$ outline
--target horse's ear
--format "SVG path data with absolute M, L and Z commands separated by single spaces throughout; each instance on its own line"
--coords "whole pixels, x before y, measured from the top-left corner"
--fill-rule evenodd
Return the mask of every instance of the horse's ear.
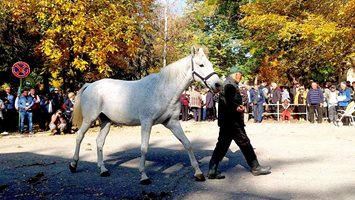
M 194 46 L 192 46 L 191 50 L 191 54 L 194 55 L 197 53 L 198 49 Z

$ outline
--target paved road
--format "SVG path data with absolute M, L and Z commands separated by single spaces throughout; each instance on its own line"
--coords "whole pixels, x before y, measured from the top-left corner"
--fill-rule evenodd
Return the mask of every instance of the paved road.
M 147 172 L 153 183 L 147 187 L 139 184 L 140 175 L 138 169 L 138 163 L 140 155 L 140 127 L 114 127 L 108 136 L 104 150 L 106 165 L 111 173 L 110 177 L 100 177 L 96 164 L 96 141 L 97 129 L 91 129 L 85 137 L 81 150 L 81 161 L 75 174 L 69 173 L 68 166 L 75 144 L 75 135 L 55 136 L 47 136 L 43 134 L 38 134 L 34 137 L 23 137 L 9 136 L 0 138 L 0 199 L 160 199 L 205 199 L 209 200 L 220 199 L 355 199 L 355 127 L 335 127 L 329 124 L 316 125 L 306 124 L 288 124 L 265 123 L 261 124 L 248 124 L 246 129 L 261 163 L 272 166 L 272 174 L 258 177 L 252 176 L 242 155 L 237 146 L 233 143 L 229 151 L 221 164 L 221 169 L 227 178 L 223 180 L 208 180 L 204 182 L 195 182 L 186 151 L 179 142 L 168 130 L 161 126 L 155 126 L 152 131 L 147 166 Z M 187 136 L 191 141 L 202 171 L 206 174 L 208 169 L 208 163 L 217 138 L 218 128 L 216 123 L 204 123 L 184 122 L 183 126 Z

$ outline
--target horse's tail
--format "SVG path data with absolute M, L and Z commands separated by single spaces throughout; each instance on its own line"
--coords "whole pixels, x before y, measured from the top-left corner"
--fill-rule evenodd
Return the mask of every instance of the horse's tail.
M 76 96 L 75 101 L 73 114 L 73 118 L 72 125 L 79 128 L 81 127 L 83 121 L 83 117 L 82 113 L 80 100 L 82 92 L 91 84 L 89 83 L 85 83 L 84 85 L 79 91 Z

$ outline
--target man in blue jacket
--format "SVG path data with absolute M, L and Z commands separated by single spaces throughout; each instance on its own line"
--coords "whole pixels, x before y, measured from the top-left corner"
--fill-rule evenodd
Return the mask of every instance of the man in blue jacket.
M 306 101 L 309 108 L 310 122 L 314 124 L 314 120 L 315 110 L 317 110 L 317 114 L 318 114 L 317 118 L 317 122 L 320 123 L 322 122 L 322 114 L 321 107 L 323 106 L 324 98 L 322 90 L 319 88 L 317 83 L 316 82 L 312 82 L 311 87 L 307 95 Z
M 338 104 L 340 110 L 346 110 L 347 107 L 351 100 L 351 90 L 348 86 L 347 88 L 346 82 L 341 82 L 340 87 L 338 99 L 339 99 Z M 344 119 L 343 117 L 343 123 L 347 125 L 349 124 L 349 118 L 345 117 Z
M 33 131 L 32 126 L 33 128 L 32 119 L 32 112 L 31 107 L 33 106 L 34 102 L 32 97 L 28 95 L 28 89 L 24 89 L 22 90 L 22 94 L 19 98 L 18 102 L 18 106 L 20 114 L 20 133 L 22 134 L 24 131 L 24 119 L 27 118 L 28 120 L 29 133 L 32 135 L 33 135 Z
M 255 85 L 254 90 L 252 90 L 250 96 L 251 94 L 251 99 L 253 106 L 253 111 L 255 123 L 261 123 L 263 118 L 263 105 L 266 101 L 264 94 L 261 87 L 260 89 L 257 85 L 256 87 Z

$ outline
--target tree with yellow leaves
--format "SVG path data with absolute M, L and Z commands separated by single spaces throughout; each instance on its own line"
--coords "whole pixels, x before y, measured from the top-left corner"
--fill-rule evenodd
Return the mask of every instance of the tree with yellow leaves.
M 23 29 L 27 34 L 37 35 L 40 39 L 39 43 L 32 44 L 35 48 L 34 54 L 43 61 L 43 71 L 49 71 L 54 82 L 59 83 L 64 83 L 68 86 L 72 86 L 75 83 L 94 80 L 115 75 L 116 71 L 120 71 L 131 70 L 133 61 L 134 63 L 140 50 L 145 43 L 144 36 L 153 31 L 152 21 L 154 4 L 154 0 L 127 0 L 123 1 L 109 0 L 20 0 L 13 1 L 8 0 L 2 0 L 8 5 L 10 17 L 12 21 Z
M 355 38 L 354 19 L 355 21 L 355 0 L 344 1 L 340 0 L 257 0 L 253 2 L 245 5 L 241 8 L 245 16 L 240 22 L 250 33 L 243 44 L 252 47 L 250 53 L 262 52 L 259 56 L 261 63 L 258 72 L 262 72 L 262 79 L 269 80 L 275 79 L 275 74 L 283 83 L 296 79 L 306 80 L 313 79 L 319 81 L 331 80 L 334 81 L 338 79 L 335 75 L 340 74 L 340 79 L 350 65 L 354 66 Z

